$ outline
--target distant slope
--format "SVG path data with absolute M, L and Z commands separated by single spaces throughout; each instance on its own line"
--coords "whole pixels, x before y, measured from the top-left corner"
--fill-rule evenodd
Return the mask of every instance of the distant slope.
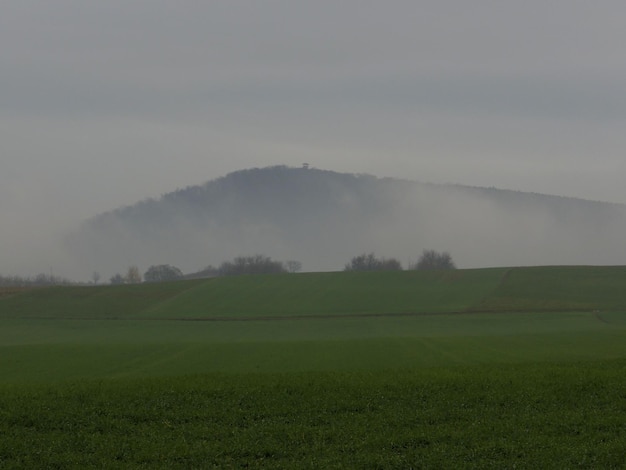
M 477 302 L 495 288 L 506 270 L 501 269 L 464 270 L 444 272 L 352 272 L 241 276 L 165 283 L 117 286 L 61 287 L 34 289 L 8 298 L 0 299 L 0 316 L 25 317 L 113 319 L 117 318 L 212 319 L 344 315 L 462 311 Z
M 524 310 L 542 311 L 551 310 L 579 310 L 583 309 L 596 310 L 626 310 L 626 266 L 560 266 L 558 267 L 534 267 L 511 269 L 504 278 L 502 283 L 485 299 L 473 308 L 483 311 L 501 311 Z
M 477 267 L 550 264 L 626 264 L 622 233 L 626 233 L 626 206 L 592 201 L 487 188 L 427 184 L 402 180 L 303 168 L 273 167 L 239 171 L 207 182 L 96 216 L 67 236 L 66 248 L 86 274 L 98 269 L 105 278 L 117 272 L 124 272 L 129 264 L 138 264 L 143 273 L 151 264 L 173 263 L 185 272 L 192 272 L 243 254 L 261 253 L 280 260 L 294 259 L 303 262 L 305 271 L 329 271 L 341 269 L 352 256 L 373 251 L 382 256 L 399 258 L 404 264 L 416 260 L 423 249 L 448 250 L 460 267 Z
M 626 267 L 539 267 L 535 268 L 505 268 L 428 272 L 351 272 L 245 276 L 127 286 L 63 287 L 35 289 L 0 299 L 0 317 L 112 319 L 121 318 L 152 319 L 271 319 L 279 317 L 409 314 L 429 314 L 457 312 L 514 312 L 521 311 L 626 310 Z
M 0 317 L 41 318 L 114 319 L 119 318 L 133 318 L 145 310 L 161 303 L 197 286 L 204 281 L 192 280 L 182 282 L 154 284 L 143 284 L 104 286 L 67 286 L 34 288 L 23 291 L 10 297 L 0 298 Z
M 462 311 L 474 304 L 494 289 L 506 271 L 502 269 L 469 270 L 430 272 L 421 271 L 383 272 L 312 273 L 218 278 L 197 288 L 183 293 L 142 312 L 143 316 L 159 318 L 182 316 L 190 318 L 224 317 L 229 318 L 240 317 L 253 318 L 289 316 L 366 315 Z

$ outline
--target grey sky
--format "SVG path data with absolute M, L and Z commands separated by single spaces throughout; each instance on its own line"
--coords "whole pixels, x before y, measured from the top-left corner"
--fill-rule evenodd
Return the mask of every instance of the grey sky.
M 507 188 L 626 203 L 626 158 L 626 61 L 624 57 L 626 5 L 623 1 L 554 0 L 550 1 L 457 0 L 445 1 L 183 1 L 56 1 L 8 0 L 0 3 L 0 199 L 1 235 L 0 272 L 32 273 L 55 263 L 54 256 L 36 257 L 31 254 L 44 252 L 45 241 L 94 214 L 248 167 L 308 162 L 320 168 L 430 181 Z

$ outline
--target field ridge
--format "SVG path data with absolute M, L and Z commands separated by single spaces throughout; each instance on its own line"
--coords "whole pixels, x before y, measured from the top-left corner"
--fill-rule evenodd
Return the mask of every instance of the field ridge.
M 282 319 L 405 316 L 446 314 L 538 312 L 575 312 L 626 309 L 626 267 L 553 266 L 549 267 L 523 267 L 424 272 L 410 272 L 311 273 L 230 277 L 200 280 L 116 286 L 64 286 L 26 290 L 0 299 L 0 318 L 69 319 L 223 321 L 277 320 Z

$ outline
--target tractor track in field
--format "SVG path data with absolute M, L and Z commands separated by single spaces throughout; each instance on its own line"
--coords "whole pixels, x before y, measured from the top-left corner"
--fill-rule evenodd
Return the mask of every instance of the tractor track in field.
M 605 319 L 601 314 L 601 311 L 599 310 L 594 310 L 592 313 L 595 318 L 599 321 L 606 324 L 610 324 L 610 322 Z
M 600 316 L 599 312 L 583 308 L 576 309 L 568 308 L 566 309 L 540 309 L 534 310 L 530 309 L 508 310 L 472 310 L 437 312 L 406 312 L 384 313 L 360 313 L 338 314 L 314 314 L 258 316 L 219 316 L 197 317 L 135 317 L 131 316 L 125 317 L 116 316 L 102 317 L 74 317 L 70 316 L 64 317 L 56 316 L 52 317 L 44 316 L 10 317 L 14 319 L 53 320 L 107 321 L 139 321 L 188 322 L 256 322 L 285 321 L 294 320 L 298 321 L 305 320 L 322 320 L 372 318 L 393 318 L 429 316 L 490 314 L 499 314 L 554 313 L 576 312 L 581 313 L 587 312 L 591 314 L 598 320 L 604 323 L 610 323 Z
M 207 317 L 165 318 L 159 319 L 155 318 L 145 319 L 148 320 L 181 321 L 197 322 L 208 321 L 230 321 L 235 322 L 292 320 L 325 319 L 376 318 L 411 317 L 429 316 L 458 315 L 493 314 L 499 313 L 504 314 L 545 313 L 580 312 L 589 312 L 589 309 L 554 309 L 537 311 L 529 310 L 516 310 L 504 311 L 482 310 L 453 311 L 441 312 L 413 312 L 381 313 L 328 314 L 290 315 L 260 316 L 256 317 Z M 600 321 L 606 321 L 601 319 L 593 313 Z

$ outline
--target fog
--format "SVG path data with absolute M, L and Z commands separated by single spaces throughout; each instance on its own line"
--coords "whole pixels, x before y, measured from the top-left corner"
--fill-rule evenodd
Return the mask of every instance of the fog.
M 189 188 L 93 218 L 66 240 L 66 250 L 82 270 L 95 269 L 109 277 L 117 272 L 124 273 L 129 265 L 138 265 L 143 272 L 151 265 L 172 264 L 189 273 L 244 255 L 263 254 L 280 261 L 297 260 L 302 262 L 305 271 L 339 271 L 353 256 L 371 252 L 386 258 L 396 257 L 405 267 L 416 261 L 424 248 L 450 252 L 458 267 L 469 268 L 500 266 L 562 264 L 626 264 L 621 235 L 626 228 L 626 206 L 518 192 L 447 185 L 434 185 L 309 169 L 274 167 L 237 172 L 201 186 Z
M 107 2 L 7 0 L 0 16 L 0 143 L 0 274 L 36 275 L 40 271 L 85 280 L 96 267 L 66 254 L 63 240 L 90 217 L 243 169 L 280 164 L 299 166 L 303 163 L 340 172 L 362 173 L 427 182 L 502 188 L 626 204 L 625 173 L 626 63 L 623 59 L 625 3 L 612 0 L 593 2 L 574 0 L 496 2 L 492 0 L 431 2 L 358 0 L 305 2 L 232 0 Z M 246 236 L 224 235 L 236 251 L 274 251 L 270 241 L 279 236 L 257 223 L 245 230 L 269 240 L 265 246 L 237 246 Z M 485 257 L 470 255 L 469 242 L 448 233 L 460 264 L 475 265 Z M 588 248 L 584 257 L 576 239 L 548 251 L 555 254 L 567 248 L 581 259 L 601 263 L 610 258 Z M 519 257 L 493 259 L 498 263 L 513 263 L 551 232 L 550 221 L 547 230 L 520 241 Z M 467 224 L 484 217 L 485 224 L 509 219 L 478 202 L 470 207 L 480 211 Z M 395 242 L 364 239 L 358 248 L 389 252 L 403 238 L 399 231 Z M 476 241 L 505 249 L 508 245 L 492 232 L 482 235 L 478 227 L 468 232 Z M 326 254 L 310 253 L 310 266 L 328 266 L 320 259 L 346 256 L 320 244 Z M 465 206 L 445 209 L 465 217 Z M 436 234 L 423 243 L 431 245 L 445 235 Z M 600 229 L 604 238 L 612 222 Z M 406 245 L 397 245 L 403 257 Z

